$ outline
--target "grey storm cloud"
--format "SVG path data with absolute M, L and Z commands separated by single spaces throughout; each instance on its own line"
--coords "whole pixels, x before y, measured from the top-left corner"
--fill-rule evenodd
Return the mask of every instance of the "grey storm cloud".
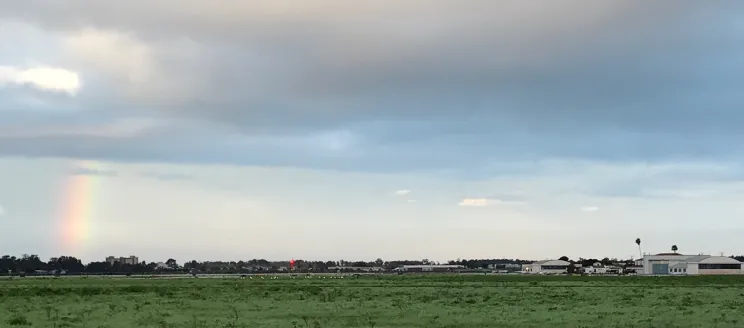
M 82 74 L 83 89 L 75 98 L 51 95 L 50 103 L 65 107 L 64 113 L 25 109 L 30 105 L 10 96 L 0 99 L 0 119 L 16 125 L 16 130 L 0 129 L 0 150 L 13 155 L 98 156 L 117 159 L 203 161 L 359 168 L 402 169 L 449 167 L 487 167 L 491 161 L 555 158 L 584 158 L 604 160 L 652 160 L 702 158 L 736 158 L 740 152 L 744 75 L 744 29 L 736 14 L 744 5 L 733 1 L 606 1 L 574 0 L 529 2 L 513 0 L 403 1 L 237 1 L 180 0 L 103 2 L 91 0 L 30 0 L 0 2 L 0 20 L 32 26 L 60 39 L 61 54 L 56 63 Z M 70 131 L 54 126 L 49 114 L 57 121 L 130 120 L 110 136 L 94 128 Z M 26 88 L 0 91 L 44 97 Z

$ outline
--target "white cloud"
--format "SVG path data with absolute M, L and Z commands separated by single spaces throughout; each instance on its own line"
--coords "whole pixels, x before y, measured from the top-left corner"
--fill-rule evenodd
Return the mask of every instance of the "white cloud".
M 132 82 L 142 82 L 148 79 L 152 66 L 150 49 L 144 44 L 130 35 L 116 31 L 105 31 L 87 28 L 65 38 L 63 42 L 65 49 L 65 54 L 74 58 L 81 60 L 87 65 L 118 78 L 122 78 Z
M 595 212 L 599 210 L 599 207 L 593 206 L 586 206 L 581 208 L 581 210 L 585 212 Z
M 465 198 L 458 204 L 459 206 L 476 207 L 482 207 L 490 205 L 490 203 L 488 199 L 482 198 Z
M 470 207 L 482 207 L 496 205 L 525 205 L 527 202 L 519 201 L 510 201 L 498 199 L 476 198 L 464 198 L 457 206 Z
M 409 203 L 416 203 L 417 201 L 413 199 L 410 199 L 406 201 Z
M 409 195 L 411 191 L 409 190 L 398 190 L 394 192 L 395 195 L 400 196 L 405 196 Z
M 29 85 L 42 90 L 61 92 L 67 93 L 71 95 L 75 95 L 81 87 L 81 82 L 78 73 L 66 69 L 43 66 L 39 66 L 30 68 L 21 68 L 10 66 L 0 66 L 0 86 L 9 84 L 24 85 Z

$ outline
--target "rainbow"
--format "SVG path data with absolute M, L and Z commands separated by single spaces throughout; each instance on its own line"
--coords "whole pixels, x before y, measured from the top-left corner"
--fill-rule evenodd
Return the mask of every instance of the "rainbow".
M 67 177 L 64 183 L 61 208 L 60 232 L 62 232 L 60 249 L 65 255 L 74 256 L 85 245 L 88 240 L 90 232 L 91 218 L 94 212 L 95 194 L 96 187 L 99 181 L 100 177 L 94 174 L 88 174 L 82 171 L 87 171 L 100 170 L 100 163 L 92 161 L 75 161 L 73 169 L 73 174 Z

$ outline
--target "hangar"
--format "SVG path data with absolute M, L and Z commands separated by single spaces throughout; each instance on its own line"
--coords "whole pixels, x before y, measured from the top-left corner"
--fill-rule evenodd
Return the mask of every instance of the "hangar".
M 723 256 L 697 255 L 685 255 L 673 253 L 662 253 L 654 255 L 645 255 L 643 258 L 643 273 L 649 275 L 721 275 L 744 274 L 744 270 L 742 270 L 742 263 L 735 259 Z
M 528 264 L 523 266 L 523 271 L 527 273 L 540 274 L 566 274 L 568 271 L 568 267 L 573 264 L 569 263 L 571 262 L 560 260 L 544 260 Z

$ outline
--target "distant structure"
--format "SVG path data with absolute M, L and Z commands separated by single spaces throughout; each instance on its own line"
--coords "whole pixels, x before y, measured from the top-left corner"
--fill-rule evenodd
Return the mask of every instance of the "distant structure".
M 155 269 L 158 270 L 166 270 L 171 268 L 166 264 L 163 262 L 158 262 L 156 263 L 155 264 Z
M 566 274 L 568 271 L 568 267 L 572 265 L 570 262 L 561 260 L 544 260 L 521 266 L 524 273 L 538 274 Z
M 120 257 L 110 256 L 106 257 L 106 262 L 113 266 L 116 263 L 131 265 L 135 265 L 139 263 L 139 260 L 137 256 L 131 255 L 128 257 Z
M 742 270 L 742 262 L 732 258 L 721 256 L 699 255 L 684 255 L 676 253 L 661 253 L 654 255 L 644 255 L 642 261 L 643 273 L 649 275 L 737 275 L 744 274 L 744 270 Z
M 393 269 L 393 272 L 453 272 L 459 269 L 464 269 L 465 267 L 461 265 L 404 265 Z
M 520 271 L 522 269 L 522 265 L 518 264 L 510 263 L 499 263 L 497 264 L 490 264 L 488 265 L 488 269 L 492 270 L 495 272 L 503 273 L 514 272 Z
M 344 266 L 335 266 L 331 267 L 327 267 L 330 272 L 383 272 L 385 269 L 382 267 L 364 267 Z
M 615 275 L 619 274 L 623 272 L 623 268 L 619 266 L 615 265 L 605 265 L 600 262 L 594 262 L 591 266 L 587 267 L 577 268 L 580 273 L 590 275 Z

